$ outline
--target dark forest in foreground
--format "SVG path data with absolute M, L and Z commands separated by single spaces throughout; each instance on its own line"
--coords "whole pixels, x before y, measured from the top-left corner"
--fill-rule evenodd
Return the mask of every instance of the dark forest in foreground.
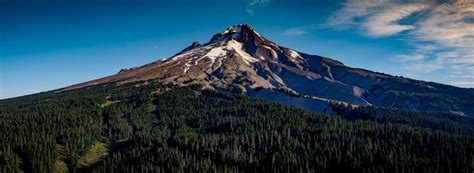
M 198 89 L 199 87 L 179 87 L 149 82 L 145 84 L 129 84 L 118 86 L 108 84 L 89 87 L 77 90 L 55 93 L 54 91 L 19 98 L 0 101 L 0 172 L 186 172 L 194 171 L 205 172 L 255 172 L 286 171 L 319 172 L 351 171 L 358 172 L 458 172 L 470 172 L 474 170 L 474 121 L 470 118 L 441 113 L 426 113 L 368 107 L 354 109 L 334 104 L 333 109 L 340 116 L 330 116 L 309 112 L 298 108 L 240 96 L 233 94 Z

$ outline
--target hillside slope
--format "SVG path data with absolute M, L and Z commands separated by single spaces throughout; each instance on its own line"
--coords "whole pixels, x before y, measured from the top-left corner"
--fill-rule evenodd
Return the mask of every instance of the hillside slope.
M 390 171 L 399 172 L 470 172 L 474 170 L 474 137 L 419 128 L 408 117 L 406 125 L 390 123 L 390 118 L 383 125 L 370 121 L 347 121 L 336 116 L 324 116 L 293 107 L 210 90 L 201 90 L 198 86 L 180 87 L 149 82 L 141 82 L 116 86 L 112 84 L 98 85 L 75 90 L 56 93 L 50 92 L 19 98 L 0 101 L 0 165 L 0 172 L 14 172 L 18 171 L 33 172 L 75 171 L 86 172 L 201 172 L 284 171 L 323 172 L 327 171 L 372 172 Z M 438 121 L 427 121 L 423 126 L 438 129 L 446 125 L 437 125 Z M 461 129 L 466 121 L 453 119 L 455 125 Z M 457 133 L 448 129 L 443 130 Z
M 164 83 L 183 85 L 199 84 L 212 89 L 237 92 L 253 97 L 262 98 L 303 107 L 313 111 L 321 111 L 328 107 L 328 99 L 358 105 L 370 105 L 424 111 L 431 111 L 452 112 L 461 115 L 474 116 L 474 89 L 467 89 L 393 76 L 362 69 L 347 67 L 342 63 L 332 59 L 315 55 L 310 55 L 277 45 L 257 33 L 254 29 L 247 25 L 235 25 L 220 33 L 214 35 L 209 42 L 203 45 L 195 42 L 177 54 L 165 60 L 161 60 L 139 67 L 121 70 L 118 74 L 68 87 L 64 90 L 75 89 L 93 85 L 115 82 L 120 84 L 151 79 Z

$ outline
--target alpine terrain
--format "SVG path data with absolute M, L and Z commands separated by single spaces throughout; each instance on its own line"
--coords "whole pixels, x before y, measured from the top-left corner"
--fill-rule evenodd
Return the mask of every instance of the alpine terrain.
M 161 60 L 139 67 L 121 70 L 118 74 L 68 87 L 64 90 L 75 89 L 93 85 L 114 82 L 119 84 L 154 79 L 160 82 L 181 85 L 197 84 L 218 90 L 238 92 L 253 97 L 269 99 L 277 102 L 300 106 L 313 111 L 326 111 L 330 100 L 357 105 L 370 105 L 382 107 L 400 108 L 421 111 L 430 111 L 449 112 L 461 115 L 474 116 L 474 89 L 464 89 L 436 83 L 414 80 L 347 66 L 340 62 L 329 58 L 302 53 L 289 48 L 282 47 L 262 36 L 248 25 L 242 24 L 230 27 L 221 33 L 215 34 L 208 43 L 202 45 L 196 42 L 175 55 L 165 60 Z
M 264 38 L 248 25 L 236 25 L 214 35 L 208 43 L 202 45 L 196 42 L 170 58 L 139 67 L 121 70 L 118 74 L 56 90 L 20 97 L 0 100 L 0 172 L 182 172 L 474 172 L 474 109 L 473 90 L 397 77 L 361 69 L 351 68 L 337 61 L 319 56 L 306 54 L 280 46 Z

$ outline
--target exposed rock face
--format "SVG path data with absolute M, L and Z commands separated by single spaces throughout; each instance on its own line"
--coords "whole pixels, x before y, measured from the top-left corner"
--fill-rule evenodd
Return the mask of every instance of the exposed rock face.
M 304 54 L 291 49 L 279 46 L 263 37 L 248 25 L 235 25 L 220 33 L 214 35 L 209 42 L 203 45 L 195 42 L 176 55 L 165 60 L 160 60 L 143 66 L 125 70 L 121 70 L 118 74 L 65 88 L 72 89 L 103 83 L 114 82 L 123 83 L 153 79 L 166 83 L 171 83 L 181 85 L 200 84 L 210 88 L 221 90 L 236 90 L 250 96 L 259 97 L 301 106 L 316 111 L 324 109 L 327 104 L 328 100 L 335 100 L 358 105 L 369 105 L 399 107 L 417 110 L 440 110 L 440 107 L 432 106 L 422 106 L 423 97 L 408 97 L 416 93 L 436 92 L 445 88 L 456 88 L 439 84 L 407 79 L 361 69 L 349 68 L 340 62 L 320 56 Z M 453 111 L 468 113 L 474 112 L 474 104 L 470 108 L 455 106 L 442 109 Z M 465 89 L 468 94 L 474 95 L 474 91 Z

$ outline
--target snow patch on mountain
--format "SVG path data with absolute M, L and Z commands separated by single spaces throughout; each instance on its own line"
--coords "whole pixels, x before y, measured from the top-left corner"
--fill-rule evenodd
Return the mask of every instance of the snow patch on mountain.
M 271 58 L 275 58 L 273 59 L 277 58 L 278 55 L 276 51 L 270 47 L 265 45 L 261 45 L 261 48 L 269 50 L 271 54 Z M 265 58 L 261 56 L 258 57 L 262 60 L 265 60 Z
M 300 59 L 301 57 L 301 55 L 297 52 L 293 50 L 289 49 L 290 53 L 290 57 L 292 57 L 294 59 Z
M 185 73 L 186 75 L 191 66 L 191 64 L 188 64 L 192 61 L 190 59 L 189 61 L 185 63 L 185 67 L 183 71 L 183 76 Z
M 210 59 L 211 60 L 211 64 L 209 64 L 209 67 L 212 67 L 214 65 L 216 58 L 224 56 L 227 54 L 227 51 L 225 47 L 216 47 L 212 49 L 205 55 L 202 57 L 206 57 Z
M 223 32 L 222 33 L 222 34 L 235 33 L 240 33 L 242 30 L 242 28 L 237 26 L 233 26 L 228 28 L 228 29 Z
M 201 47 L 198 47 L 184 52 L 176 55 L 172 57 L 169 57 L 172 59 L 168 62 L 173 62 L 183 57 L 190 56 L 188 55 L 193 55 L 199 53 L 209 50 L 209 49 L 213 47 L 210 46 L 205 46 Z
M 240 55 L 243 59 L 246 64 L 249 65 L 252 63 L 259 61 L 259 60 L 255 58 L 246 52 L 242 49 L 243 47 L 242 43 L 238 42 L 234 40 L 230 40 L 228 43 L 228 47 L 231 48 L 236 51 L 236 53 Z

